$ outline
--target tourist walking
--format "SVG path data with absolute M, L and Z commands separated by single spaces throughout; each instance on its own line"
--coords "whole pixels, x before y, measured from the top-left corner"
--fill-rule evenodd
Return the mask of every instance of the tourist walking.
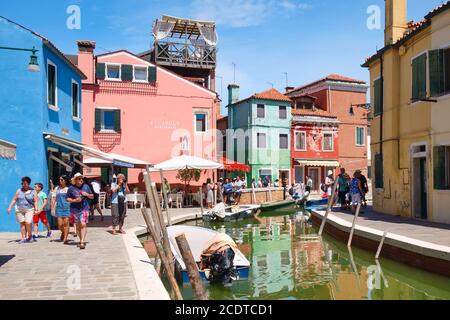
M 349 188 L 350 176 L 346 173 L 345 168 L 341 168 L 340 170 L 340 174 L 338 176 L 338 185 L 339 183 L 338 192 L 338 198 L 340 205 L 341 203 L 341 208 L 346 209 L 348 208 L 347 195 L 349 192 Z
M 366 207 L 367 209 L 367 204 L 366 195 L 368 192 L 368 183 L 367 178 L 363 175 L 361 170 L 357 170 L 358 174 L 358 176 L 361 182 L 362 195 L 362 203 L 365 209 Z
M 170 202 L 171 202 L 171 199 L 169 199 L 169 195 L 171 190 L 171 187 L 167 179 L 165 177 L 163 181 L 162 192 L 164 192 L 165 193 L 167 201 Z M 167 208 L 168 204 L 164 203 L 164 207 Z
M 51 205 L 52 211 L 57 219 L 58 228 L 61 232 L 60 240 L 65 244 L 69 244 L 67 239 L 69 232 L 70 224 L 69 220 L 70 216 L 70 204 L 67 200 L 67 195 L 70 183 L 67 176 L 64 175 L 59 178 L 59 182 L 58 186 L 54 190 Z
M 333 192 L 334 192 L 333 187 L 335 181 L 333 176 L 333 172 L 332 170 L 328 170 L 328 174 L 326 178 L 325 177 L 325 182 L 326 192 L 329 198 L 331 196 Z
M 223 193 L 225 202 L 223 203 L 230 204 L 230 198 L 233 188 L 233 186 L 231 182 L 230 183 L 230 179 L 226 178 L 223 185 Z
M 87 226 L 89 214 L 90 205 L 89 200 L 92 200 L 94 196 L 88 186 L 84 182 L 84 176 L 80 173 L 76 173 L 72 179 L 72 185 L 69 187 L 66 198 L 70 205 L 71 216 L 73 217 L 74 223 L 76 226 L 76 232 L 79 238 L 79 245 L 80 249 L 85 249 L 86 243 Z
M 352 209 L 352 213 L 355 213 L 357 205 L 362 203 L 361 202 L 361 195 L 362 193 L 361 182 L 359 178 L 359 173 L 356 171 L 354 174 L 352 179 L 350 183 L 350 192 Z
M 224 202 L 223 189 L 224 181 L 222 177 L 220 177 L 218 182 L 217 185 L 217 198 L 218 196 L 217 202 Z
M 100 207 L 99 201 L 99 197 L 101 190 L 101 186 L 100 184 L 95 177 L 90 180 L 88 184 L 89 184 L 94 196 L 94 198 L 91 202 L 90 212 L 91 216 L 90 215 L 90 220 L 94 220 L 94 215 L 96 209 L 98 213 L 99 213 L 101 217 L 101 221 L 104 221 L 104 218 L 103 213 Z
M 206 199 L 207 205 L 209 209 L 213 208 L 214 198 L 214 189 L 215 187 L 210 178 L 208 178 L 206 182 L 206 191 L 207 189 L 206 195 Z
M 126 201 L 126 194 L 129 193 L 128 185 L 127 185 L 125 177 L 123 174 L 117 174 L 117 182 L 112 181 L 111 188 L 112 195 L 111 202 L 112 226 L 112 234 L 115 235 L 117 234 L 116 230 L 117 226 L 119 228 L 118 232 L 125 235 L 125 231 L 123 229 L 124 221 L 126 213 L 127 206 Z
M 21 187 L 16 192 L 10 204 L 7 209 L 9 215 L 14 205 L 15 207 L 16 221 L 20 224 L 21 238 L 20 244 L 31 242 L 33 241 L 32 234 L 32 226 L 33 216 L 35 211 L 35 207 L 37 202 L 37 196 L 33 189 L 30 187 L 31 179 L 28 177 L 23 177 L 21 180 Z
M 48 222 L 47 215 L 47 210 L 46 210 L 48 202 L 47 194 L 43 190 L 43 183 L 35 183 L 35 192 L 37 196 L 37 203 L 35 212 L 33 217 L 34 231 L 33 238 L 36 242 L 39 237 L 38 229 L 39 221 L 40 220 L 47 230 L 46 238 L 51 238 L 51 230 Z
M 311 192 L 313 185 L 313 180 L 307 175 L 306 174 L 305 181 L 306 179 L 306 184 L 305 191 L 310 192 Z

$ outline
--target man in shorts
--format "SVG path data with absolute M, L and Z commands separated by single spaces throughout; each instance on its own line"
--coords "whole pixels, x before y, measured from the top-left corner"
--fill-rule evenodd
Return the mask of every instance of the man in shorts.
M 85 249 L 85 244 L 90 207 L 90 202 L 94 197 L 90 189 L 84 182 L 84 176 L 80 173 L 76 173 L 72 179 L 72 186 L 69 187 L 67 194 L 67 200 L 70 204 L 70 211 L 76 225 L 76 231 L 80 241 L 79 245 L 80 249 Z

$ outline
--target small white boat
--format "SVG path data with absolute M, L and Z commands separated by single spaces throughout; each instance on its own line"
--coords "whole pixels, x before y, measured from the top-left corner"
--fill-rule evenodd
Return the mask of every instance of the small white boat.
M 227 221 L 243 219 L 253 216 L 257 211 L 260 207 L 260 205 L 243 205 L 231 206 L 225 207 L 224 203 L 219 203 L 213 208 L 203 213 L 203 219 L 209 221 Z
M 210 229 L 193 226 L 169 226 L 167 229 L 171 250 L 176 261 L 176 277 L 184 283 L 182 284 L 189 284 L 189 278 L 188 273 L 177 244 L 175 238 L 177 235 L 184 233 L 194 258 L 196 262 L 200 262 L 202 253 L 207 243 L 218 234 L 218 232 Z M 233 262 L 236 272 L 238 276 L 238 280 L 248 278 L 249 273 L 250 263 L 243 253 L 237 249 L 233 249 L 235 256 Z M 209 269 L 199 270 L 199 273 L 203 281 L 208 281 L 209 275 Z

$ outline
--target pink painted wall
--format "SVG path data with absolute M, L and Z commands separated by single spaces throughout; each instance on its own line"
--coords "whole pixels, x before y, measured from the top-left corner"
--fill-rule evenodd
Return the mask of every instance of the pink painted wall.
M 102 149 L 108 144 L 106 139 L 94 133 L 95 108 L 113 108 L 121 110 L 121 135 L 115 135 L 116 141 L 114 147 L 110 152 L 116 153 L 147 161 L 154 164 L 167 160 L 181 153 L 180 137 L 187 135 L 189 139 L 189 154 L 205 158 L 216 159 L 216 143 L 215 139 L 216 117 L 218 105 L 215 93 L 194 84 L 158 66 L 156 89 L 152 84 L 128 83 L 99 80 L 97 86 L 86 80 L 83 86 L 83 120 L 82 125 L 83 143 Z M 96 57 L 98 63 L 115 63 L 148 66 L 147 62 L 126 52 L 120 52 Z M 209 130 L 205 133 L 195 133 L 194 111 L 202 111 L 208 113 L 207 126 Z M 134 169 L 129 169 L 129 183 L 137 183 L 140 170 Z M 85 52 L 79 62 L 81 70 L 88 69 L 91 60 L 85 58 Z M 166 174 L 170 183 L 181 183 L 175 178 L 176 172 Z M 212 177 L 212 172 L 208 172 L 200 182 L 204 181 L 208 177 Z M 152 178 L 159 181 L 159 175 Z

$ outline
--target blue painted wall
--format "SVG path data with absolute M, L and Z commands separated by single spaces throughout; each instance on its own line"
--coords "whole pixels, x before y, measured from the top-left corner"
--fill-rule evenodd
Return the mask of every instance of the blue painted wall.
M 81 141 L 81 124 L 72 119 L 71 93 L 72 78 L 80 84 L 79 97 L 81 102 L 81 76 L 68 66 L 67 62 L 50 50 L 40 37 L 0 17 L 0 46 L 11 47 L 30 48 L 34 47 L 39 50 L 37 53 L 40 72 L 36 73 L 29 72 L 27 68 L 31 53 L 18 51 L 0 50 L 0 110 L 2 111 L 0 125 L 0 139 L 13 143 L 17 145 L 17 160 L 8 160 L 0 159 L 0 231 L 10 231 L 17 232 L 19 228 L 13 211 L 9 217 L 6 210 L 15 192 L 20 186 L 20 177 L 29 176 L 32 180 L 32 184 L 41 181 L 44 185 L 44 190 L 48 190 L 48 171 L 47 148 L 49 144 L 44 138 L 43 132 L 48 132 L 77 141 Z M 49 109 L 47 105 L 47 59 L 51 59 L 57 67 L 58 106 L 60 111 L 56 112 Z M 64 136 L 61 129 L 67 129 L 69 134 Z

